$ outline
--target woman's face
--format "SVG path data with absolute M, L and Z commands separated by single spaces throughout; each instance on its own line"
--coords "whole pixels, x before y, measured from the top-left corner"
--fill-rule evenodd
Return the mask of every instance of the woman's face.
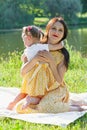
M 55 22 L 57 23 L 54 23 L 52 27 L 49 29 L 48 38 L 48 43 L 52 44 L 56 44 L 63 38 L 64 32 L 64 26 L 59 22 Z

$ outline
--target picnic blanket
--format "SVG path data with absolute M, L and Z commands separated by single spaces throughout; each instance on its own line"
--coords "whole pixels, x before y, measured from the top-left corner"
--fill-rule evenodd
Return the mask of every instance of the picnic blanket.
M 36 123 L 45 124 L 49 124 L 56 125 L 64 127 L 68 125 L 84 115 L 86 112 L 87 114 L 87 110 L 81 111 L 83 112 L 75 112 L 77 111 L 71 112 L 67 112 L 55 114 L 51 113 L 40 113 L 24 114 L 20 114 L 16 113 L 13 109 L 12 111 L 6 109 L 6 108 L 8 105 L 15 97 L 19 92 L 19 89 L 15 87 L 13 88 L 9 87 L 5 88 L 7 87 L 0 87 L 0 117 L 9 117 L 14 119 L 18 119 L 29 122 Z M 81 100 L 85 102 L 87 102 L 87 93 L 80 93 L 78 94 L 74 93 L 70 93 L 70 99 L 79 100 L 77 101 Z M 83 107 L 85 107 L 84 105 Z M 87 109 L 87 107 L 85 108 Z

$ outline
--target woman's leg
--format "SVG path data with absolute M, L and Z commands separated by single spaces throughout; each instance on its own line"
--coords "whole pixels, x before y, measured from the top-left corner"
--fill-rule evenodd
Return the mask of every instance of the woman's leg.
M 67 89 L 62 87 L 60 87 L 56 89 L 52 91 L 51 91 L 44 96 L 41 100 L 37 106 L 37 108 L 38 112 L 43 113 L 58 113 L 62 112 L 69 111 L 69 105 L 67 100 L 66 102 L 67 93 Z
M 83 111 L 85 109 L 81 107 L 82 106 L 76 105 L 70 105 L 69 110 L 70 111 Z

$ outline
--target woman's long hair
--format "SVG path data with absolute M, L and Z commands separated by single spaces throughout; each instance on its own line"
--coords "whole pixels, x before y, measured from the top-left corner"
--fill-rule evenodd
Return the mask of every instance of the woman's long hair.
M 70 60 L 70 56 L 69 53 L 65 47 L 61 48 L 63 49 L 59 49 L 61 50 L 63 55 L 64 55 L 64 63 L 67 69 L 68 69 L 69 64 Z

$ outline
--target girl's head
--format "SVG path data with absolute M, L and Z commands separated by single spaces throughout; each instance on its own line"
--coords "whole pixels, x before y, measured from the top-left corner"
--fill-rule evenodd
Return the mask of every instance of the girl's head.
M 40 29 L 40 28 L 37 27 L 32 25 L 33 26 L 29 26 L 23 27 L 22 36 L 22 38 L 24 42 L 24 44 L 26 47 L 38 42 L 40 42 L 40 41 L 44 34 Z
M 55 44 L 63 40 L 67 37 L 67 31 L 68 33 L 67 27 L 62 17 L 54 17 L 56 18 L 52 18 L 48 23 L 46 27 L 46 42 L 48 42 L 52 44 Z

